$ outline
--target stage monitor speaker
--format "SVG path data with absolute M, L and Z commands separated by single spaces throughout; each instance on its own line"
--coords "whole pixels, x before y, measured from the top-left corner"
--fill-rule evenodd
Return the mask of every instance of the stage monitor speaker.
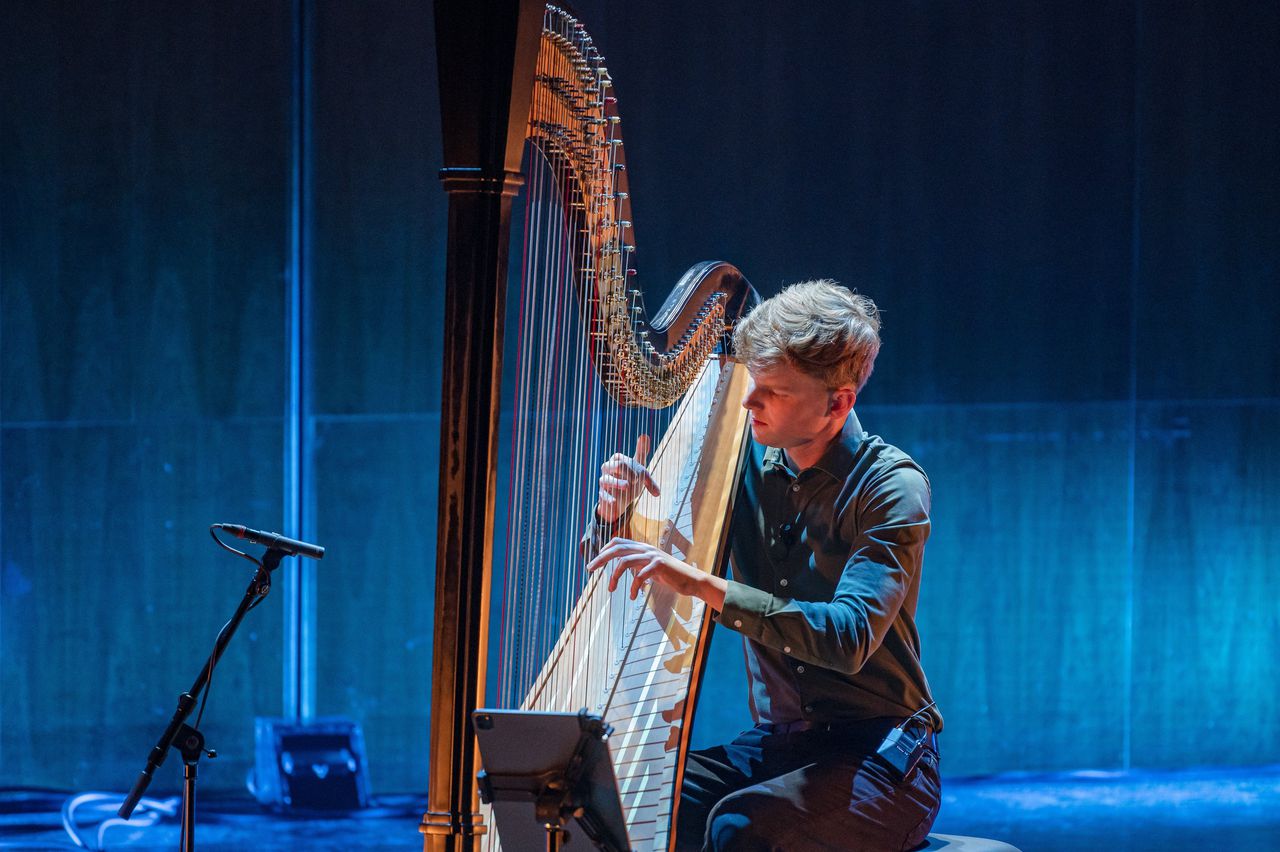
M 322 717 L 304 724 L 281 718 L 257 717 L 255 721 L 255 750 L 254 795 L 260 803 L 277 811 L 302 810 L 356 810 L 369 807 L 370 801 L 367 766 L 362 730 L 355 721 L 341 717 Z

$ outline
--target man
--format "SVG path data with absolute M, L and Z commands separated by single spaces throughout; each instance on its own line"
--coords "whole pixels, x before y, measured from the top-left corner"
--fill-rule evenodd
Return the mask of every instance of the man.
M 588 566 L 595 571 L 615 559 L 610 588 L 630 572 L 631 597 L 650 581 L 705 600 L 720 622 L 744 635 L 752 712 L 758 724 L 724 746 L 689 754 L 679 808 L 677 848 L 684 850 L 905 850 L 922 843 L 937 813 L 940 795 L 936 733 L 943 727 L 921 666 L 915 616 L 929 522 L 930 488 L 924 472 L 904 452 L 863 431 L 852 408 L 871 373 L 880 344 L 878 312 L 871 301 L 827 280 L 793 285 L 759 305 L 734 331 L 735 356 L 747 365 L 751 380 L 745 401 L 754 440 L 730 529 L 733 580 L 711 576 L 652 546 L 625 538 L 629 509 L 642 489 L 658 490 L 643 465 L 649 441 L 639 441 L 635 458 L 617 454 L 602 466 L 596 525 L 615 534 Z M 876 754 L 888 740 L 900 737 L 898 767 Z

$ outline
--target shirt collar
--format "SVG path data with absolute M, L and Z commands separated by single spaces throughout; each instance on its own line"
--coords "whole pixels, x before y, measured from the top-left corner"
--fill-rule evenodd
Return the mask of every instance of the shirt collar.
M 866 436 L 854 411 L 850 410 L 840 433 L 812 468 L 821 470 L 839 481 L 846 479 L 853 468 L 857 449 Z M 786 461 L 781 448 L 767 447 L 764 453 L 763 459 L 765 468 L 775 467 L 787 469 Z

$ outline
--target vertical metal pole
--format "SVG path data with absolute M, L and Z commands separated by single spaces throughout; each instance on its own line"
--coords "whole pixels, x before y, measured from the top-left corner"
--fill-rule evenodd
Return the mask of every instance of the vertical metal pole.
M 290 225 L 289 274 L 287 284 L 286 317 L 288 380 L 284 458 L 284 534 L 300 539 L 309 534 L 307 490 L 310 486 L 310 453 L 306 358 L 310 274 L 311 130 L 312 0 L 292 0 L 292 26 Z M 304 723 L 315 714 L 315 568 L 299 559 L 294 571 L 283 572 L 284 637 L 283 716 Z
M 1137 544 L 1136 521 L 1136 493 L 1138 422 L 1138 290 L 1141 272 L 1141 231 L 1142 174 L 1141 147 L 1143 143 L 1143 59 L 1144 39 L 1142 5 L 1140 1 L 1134 5 L 1133 42 L 1134 49 L 1132 106 L 1133 128 L 1131 207 L 1131 237 L 1128 359 L 1129 363 L 1127 435 L 1128 445 L 1126 480 L 1126 571 L 1124 577 L 1125 600 L 1122 639 L 1123 658 L 1122 739 L 1121 768 L 1127 772 L 1132 766 L 1132 740 L 1134 684 L 1134 633 Z
M 184 759 L 184 785 L 182 801 L 180 845 L 182 852 L 194 852 L 194 842 L 197 762 Z

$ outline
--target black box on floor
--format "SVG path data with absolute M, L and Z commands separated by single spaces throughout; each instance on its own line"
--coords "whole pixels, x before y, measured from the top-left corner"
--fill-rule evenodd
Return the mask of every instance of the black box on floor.
M 321 717 L 305 724 L 281 718 L 257 717 L 255 721 L 255 754 L 254 795 L 260 803 L 277 810 L 356 810 L 370 806 L 367 766 L 362 730 L 354 720 L 341 717 Z

